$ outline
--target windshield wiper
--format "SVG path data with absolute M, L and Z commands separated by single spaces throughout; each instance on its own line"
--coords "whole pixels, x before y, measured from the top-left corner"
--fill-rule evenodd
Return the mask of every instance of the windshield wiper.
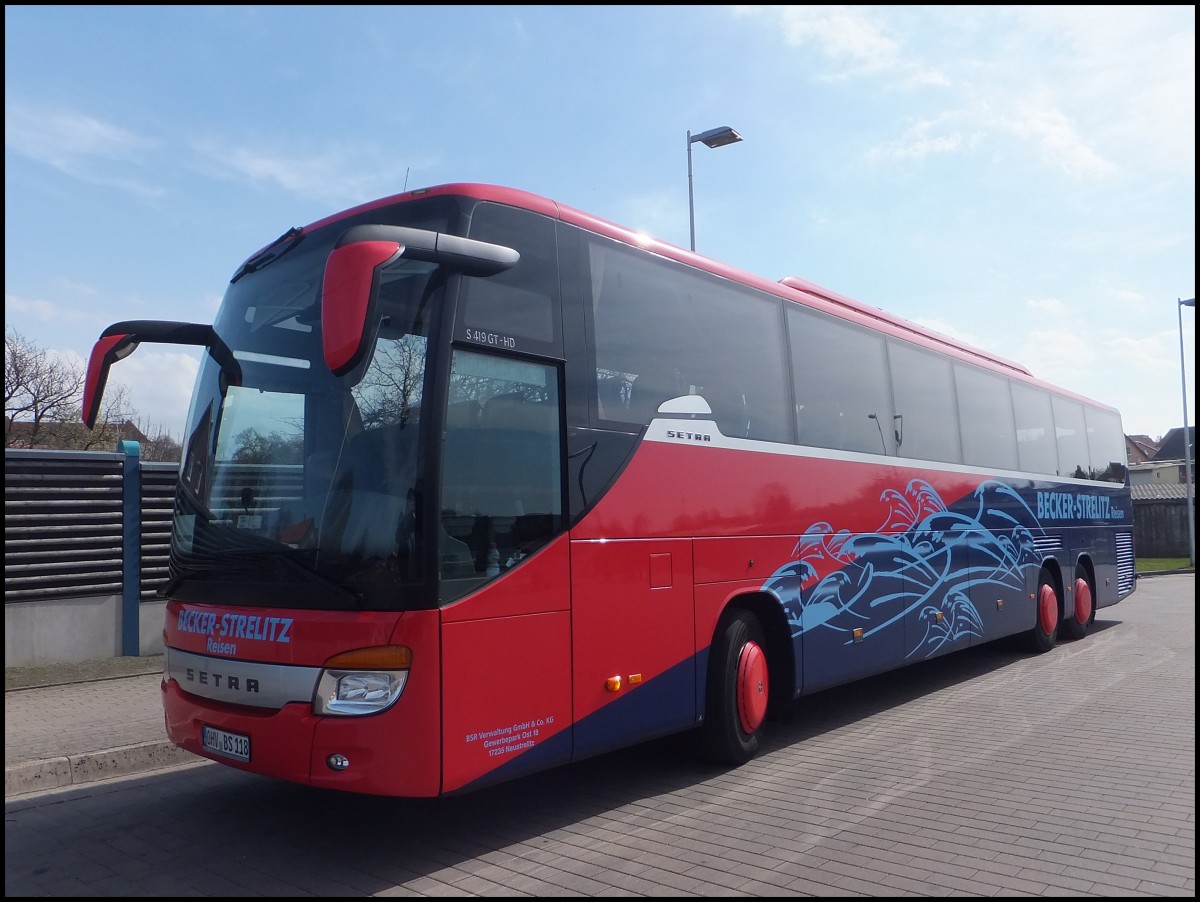
M 290 550 L 276 550 L 256 548 L 251 551 L 229 550 L 225 551 L 231 569 L 239 564 L 243 565 L 257 563 L 262 566 L 256 570 L 266 576 L 280 579 L 287 576 L 300 577 L 302 582 L 314 583 L 333 592 L 341 603 L 360 608 L 365 604 L 365 597 L 363 593 L 351 589 L 311 569 L 296 559 L 297 552 Z
M 186 580 L 202 576 L 208 571 L 197 568 L 178 568 L 165 585 L 159 588 L 156 592 L 160 597 L 169 597 L 174 594 L 181 584 Z
M 245 275 L 263 268 L 276 260 L 294 248 L 304 236 L 303 228 L 294 226 L 282 235 L 274 242 L 245 261 L 230 280 L 231 284 L 236 282 Z

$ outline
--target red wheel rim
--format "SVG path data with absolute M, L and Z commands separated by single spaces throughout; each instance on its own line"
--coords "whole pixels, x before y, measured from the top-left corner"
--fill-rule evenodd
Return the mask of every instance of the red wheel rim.
M 765 654 L 755 642 L 748 642 L 743 647 L 739 656 L 737 680 L 737 698 L 738 714 L 742 730 L 747 734 L 752 734 L 760 727 L 765 717 L 768 693 L 768 680 Z
M 1040 630 L 1047 636 L 1052 635 L 1058 624 L 1058 607 L 1056 594 L 1052 586 L 1045 584 L 1040 588 L 1038 603 L 1038 614 Z
M 1093 607 L 1093 600 L 1089 584 L 1084 578 L 1078 578 L 1075 583 L 1075 607 L 1074 616 L 1077 623 L 1081 626 L 1086 626 L 1091 618 Z

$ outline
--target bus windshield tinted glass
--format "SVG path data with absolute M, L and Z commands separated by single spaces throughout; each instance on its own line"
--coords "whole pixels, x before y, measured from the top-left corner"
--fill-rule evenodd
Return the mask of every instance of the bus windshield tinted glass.
M 320 288 L 324 263 L 341 227 L 313 234 L 268 267 L 247 273 L 230 285 L 214 327 L 242 366 L 242 384 L 232 386 L 210 359 L 203 363 L 190 415 L 175 514 L 169 595 L 185 600 L 291 607 L 401 609 L 420 605 L 422 543 L 416 527 L 422 492 L 420 440 L 430 314 L 439 301 L 443 274 L 435 264 L 400 258 L 380 271 L 377 334 L 372 351 L 351 373 L 335 378 L 324 363 L 320 333 Z

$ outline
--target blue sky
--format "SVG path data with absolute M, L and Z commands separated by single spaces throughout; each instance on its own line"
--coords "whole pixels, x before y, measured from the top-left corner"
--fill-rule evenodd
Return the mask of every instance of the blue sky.
M 85 359 L 102 328 L 117 320 L 150 318 L 211 322 L 225 286 L 241 260 L 289 228 L 400 190 L 461 180 L 523 188 L 684 247 L 688 246 L 687 133 L 731 125 L 744 142 L 714 150 L 693 145 L 697 251 L 774 280 L 794 274 L 1023 363 L 1039 377 L 1122 409 L 1126 432 L 1159 436 L 1182 422 L 1178 299 L 1195 296 L 1195 6 L 1098 7 L 332 6 L 5 7 L 5 323 L 48 350 Z M 181 436 L 197 355 L 148 344 L 111 371 L 147 424 Z M 1195 424 L 1194 309 L 1183 309 L 1189 423 Z

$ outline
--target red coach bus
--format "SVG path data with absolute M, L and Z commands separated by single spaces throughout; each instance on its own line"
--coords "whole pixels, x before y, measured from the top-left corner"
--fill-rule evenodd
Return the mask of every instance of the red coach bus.
M 83 414 L 94 423 L 109 365 L 146 341 L 206 347 L 189 412 L 173 524 L 162 688 L 167 734 L 179 747 L 234 767 L 311 786 L 410 798 L 458 793 L 675 732 L 694 731 L 699 750 L 728 765 L 750 760 L 772 718 L 804 694 L 1002 637 L 1020 635 L 1039 653 L 1085 635 L 1097 612 L 1134 592 L 1132 515 L 1119 413 L 1038 381 L 1025 369 L 804 281 L 760 279 L 528 193 L 485 185 L 453 184 L 392 196 L 289 231 L 236 269 L 213 325 L 154 321 L 119 322 L 101 333 L 89 364 Z

